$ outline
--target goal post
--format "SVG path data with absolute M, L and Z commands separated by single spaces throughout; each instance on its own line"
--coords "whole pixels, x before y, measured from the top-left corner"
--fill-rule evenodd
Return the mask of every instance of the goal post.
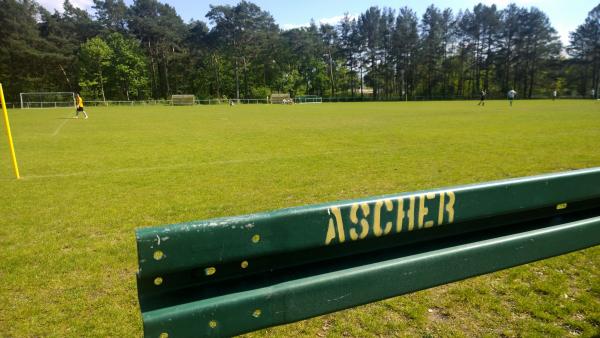
M 21 179 L 20 175 L 16 156 L 14 146 L 10 125 L 8 113 L 6 106 L 2 84 L 0 82 L 0 104 L 5 126 L 6 133 L 8 140 L 11 159 L 13 166 L 14 172 L 17 179 Z
M 73 92 L 24 92 L 20 94 L 21 109 L 40 108 L 55 108 L 74 107 L 76 106 L 75 93 Z
M 321 103 L 323 102 L 322 97 L 314 95 L 302 95 L 304 96 L 300 96 L 296 97 L 296 103 L 303 104 L 316 104 Z
M 275 104 L 289 104 L 293 103 L 293 101 L 289 93 L 273 93 L 275 94 L 271 94 L 270 101 L 270 103 Z
M 194 105 L 195 101 L 195 96 L 186 94 L 184 95 L 172 95 L 171 100 L 173 106 L 177 106 Z

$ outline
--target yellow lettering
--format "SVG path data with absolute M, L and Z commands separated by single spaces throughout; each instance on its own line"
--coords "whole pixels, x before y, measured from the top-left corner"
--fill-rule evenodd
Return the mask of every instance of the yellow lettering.
M 373 229 L 374 234 L 376 237 L 380 237 L 383 233 L 380 222 L 381 214 L 381 209 L 383 205 L 383 202 L 379 200 L 375 204 L 374 216 Z
M 448 191 L 447 194 L 449 198 L 448 204 L 446 204 L 446 208 L 445 208 L 448 214 L 448 223 L 453 223 L 454 219 L 454 212 L 455 196 L 454 192 Z
M 369 224 L 366 218 L 368 217 L 370 213 L 370 209 L 368 203 L 364 203 L 360 206 L 364 217 L 360 220 L 360 223 L 362 227 L 362 231 L 359 237 L 361 239 L 363 239 L 367 237 L 369 230 Z
M 415 221 L 415 198 L 414 196 L 410 196 L 409 201 L 410 199 L 408 214 L 409 223 L 408 224 L 408 231 L 412 231 L 414 229 Z
M 381 225 L 381 209 L 385 202 L 386 209 L 388 212 L 393 210 L 393 205 L 391 201 L 387 200 L 384 201 L 378 200 L 375 205 L 374 215 L 373 230 L 376 237 L 380 237 L 382 235 L 387 235 L 391 231 L 393 226 L 392 222 L 386 222 L 385 229 L 382 230 Z
M 425 195 L 421 195 L 420 197 L 419 195 L 419 204 L 418 223 L 418 228 L 420 229 L 423 227 L 424 217 L 428 212 L 428 208 L 425 207 Z
M 391 231 L 393 227 L 393 223 L 394 222 L 390 221 L 386 223 L 386 226 L 384 230 L 384 235 L 388 235 Z M 393 202 L 390 200 L 386 200 L 384 201 L 386 209 L 389 212 L 393 211 Z
M 331 210 L 335 218 L 335 222 L 333 218 L 329 219 L 328 231 L 327 231 L 325 244 L 327 245 L 331 243 L 336 236 L 336 231 L 334 223 L 336 223 L 337 223 L 337 236 L 340 244 L 341 243 L 345 242 L 345 236 L 344 227 L 341 214 L 340 209 L 336 207 L 332 207 Z
M 446 193 L 442 192 L 440 194 L 440 199 L 438 215 L 438 221 L 437 225 L 441 225 L 443 224 L 444 214 L 444 208 L 445 194 Z
M 408 218 L 407 231 L 413 231 L 417 222 L 418 229 L 425 228 L 432 228 L 436 223 L 434 220 L 425 220 L 429 214 L 429 209 L 427 206 L 427 200 L 433 200 L 437 197 L 437 193 L 429 193 L 416 196 L 409 196 L 409 204 L 407 212 L 404 209 L 404 198 L 401 197 L 397 198 L 398 208 L 396 215 L 396 232 L 401 233 L 405 217 Z M 368 236 L 371 226 L 369 223 L 369 216 L 371 213 L 371 206 L 367 203 L 359 203 L 351 205 L 349 217 L 351 224 L 349 227 L 349 236 L 352 241 L 364 239 Z M 394 204 L 392 200 L 387 199 L 376 201 L 373 207 L 373 234 L 377 237 L 390 234 L 394 226 L 393 221 L 387 221 L 383 227 L 382 222 L 382 209 L 384 205 L 387 213 L 393 212 Z M 325 241 L 325 245 L 330 245 L 336 238 L 339 243 L 344 243 L 346 239 L 345 229 L 342 218 L 341 211 L 339 207 L 330 208 L 331 215 L 329 219 Z M 437 221 L 437 226 L 444 224 L 444 220 L 449 224 L 454 222 L 456 197 L 454 192 L 449 191 L 439 193 L 439 207 Z M 418 198 L 418 207 L 416 204 L 416 198 Z M 359 217 L 359 209 L 361 213 L 361 217 Z
M 419 199 L 420 204 L 419 207 L 419 218 L 418 222 L 419 228 L 426 227 L 424 228 L 429 228 L 433 226 L 434 222 L 432 221 L 424 221 L 425 216 L 428 215 L 428 210 L 429 210 L 425 205 L 425 199 L 430 200 L 434 199 L 436 194 L 432 193 L 428 193 L 425 195 L 421 195 Z
M 358 204 L 354 204 L 351 206 L 350 215 L 350 219 L 353 224 L 358 224 L 359 222 L 357 215 L 358 210 L 359 206 Z M 355 228 L 351 228 L 349 232 L 350 232 L 350 236 L 353 241 L 357 240 L 359 236 Z
M 399 198 L 397 199 L 398 203 L 397 222 L 396 226 L 396 230 L 397 232 L 401 232 L 402 230 L 402 225 L 405 215 L 405 213 L 403 209 L 403 198 Z
M 334 222 L 332 218 L 329 218 L 329 221 L 328 228 L 325 241 L 325 245 L 329 245 L 334 238 L 336 237 L 335 234 L 335 227 Z

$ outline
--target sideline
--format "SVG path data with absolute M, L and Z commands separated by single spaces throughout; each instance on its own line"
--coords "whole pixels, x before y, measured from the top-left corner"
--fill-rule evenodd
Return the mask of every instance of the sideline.
M 23 180 L 46 178 L 57 178 L 92 175 L 97 175 L 132 172 L 140 172 L 164 170 L 185 169 L 190 169 L 216 165 L 261 162 L 277 160 L 285 160 L 306 158 L 341 154 L 370 152 L 368 150 L 363 150 L 359 151 L 335 151 L 311 154 L 288 156 L 276 156 L 260 158 L 215 161 L 200 163 L 195 165 L 183 164 L 165 166 L 143 167 L 135 167 L 114 169 L 110 170 L 77 172 L 60 174 L 44 175 L 34 175 L 22 176 Z
M 59 125 L 51 136 L 53 137 L 58 135 L 58 134 L 62 128 L 68 121 L 72 119 L 73 118 L 67 118 Z

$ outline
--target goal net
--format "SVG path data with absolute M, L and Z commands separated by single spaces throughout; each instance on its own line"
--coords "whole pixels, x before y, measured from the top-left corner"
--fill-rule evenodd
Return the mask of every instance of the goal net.
M 294 102 L 291 98 L 289 93 L 273 93 L 270 98 L 270 102 L 273 104 L 289 104 Z
M 172 105 L 179 106 L 190 105 L 194 105 L 195 100 L 195 96 L 193 95 L 172 95 L 171 100 L 172 98 Z
M 323 98 L 315 95 L 314 95 L 306 95 L 302 96 L 297 96 L 296 98 L 296 102 L 300 104 L 323 103 L 322 99 Z
M 22 109 L 37 108 L 50 108 L 71 107 L 75 107 L 75 92 L 31 92 L 29 93 L 20 93 L 20 101 Z

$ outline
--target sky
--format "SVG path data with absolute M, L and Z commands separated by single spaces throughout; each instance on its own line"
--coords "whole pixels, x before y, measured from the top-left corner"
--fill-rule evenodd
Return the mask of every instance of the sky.
M 432 1 L 416 0 L 405 0 L 401 1 L 385 0 L 317 0 L 286 1 L 278 0 L 251 0 L 263 9 L 271 13 L 280 27 L 287 29 L 307 25 L 311 21 L 333 24 L 337 23 L 345 13 L 355 16 L 363 12 L 371 6 L 388 7 L 396 9 L 407 6 L 415 10 L 419 18 L 429 5 L 433 4 L 440 8 L 452 8 L 455 14 L 460 10 L 471 8 L 480 2 L 488 5 L 495 4 L 501 9 L 510 3 L 514 3 L 522 7 L 529 7 L 534 6 L 540 8 L 548 15 L 553 26 L 558 32 L 564 44 L 568 43 L 569 32 L 574 31 L 578 25 L 582 24 L 590 11 L 598 4 L 598 0 L 439 0 Z M 205 15 L 209 11 L 210 5 L 235 5 L 239 0 L 217 0 L 209 1 L 187 0 L 160 0 L 173 6 L 186 22 L 195 19 L 206 21 Z M 61 9 L 63 0 L 39 0 L 40 4 L 49 9 Z M 92 0 L 70 0 L 73 4 L 81 8 L 90 9 L 93 4 Z M 126 4 L 131 4 L 134 0 L 125 0 Z

